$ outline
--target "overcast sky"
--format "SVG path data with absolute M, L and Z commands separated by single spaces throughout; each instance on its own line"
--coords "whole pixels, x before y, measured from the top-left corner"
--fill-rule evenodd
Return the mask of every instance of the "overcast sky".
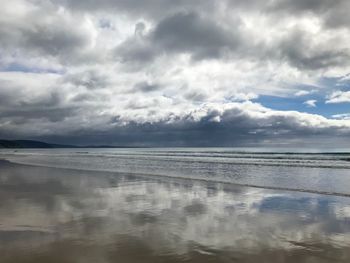
M 287 146 L 350 147 L 350 15 L 350 0 L 220 0 L 150 0 L 146 1 L 132 0 L 12 0 L 2 1 L 0 11 L 0 137 L 10 139 L 39 139 L 57 143 L 156 146 Z

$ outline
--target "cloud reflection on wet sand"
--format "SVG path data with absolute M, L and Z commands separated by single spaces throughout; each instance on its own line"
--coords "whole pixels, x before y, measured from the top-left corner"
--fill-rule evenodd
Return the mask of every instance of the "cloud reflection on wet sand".
M 89 172 L 18 165 L 1 162 L 0 171 L 0 246 L 1 262 L 29 262 L 159 262 L 335 262 L 348 262 L 350 258 L 350 198 L 336 197 L 302 193 L 275 191 L 228 185 L 167 178 L 159 179 L 111 173 Z

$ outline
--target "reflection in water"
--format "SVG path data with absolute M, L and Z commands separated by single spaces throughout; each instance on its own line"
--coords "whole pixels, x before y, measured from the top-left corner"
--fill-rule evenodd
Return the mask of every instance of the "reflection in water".
M 267 190 L 167 178 L 159 179 L 110 173 L 90 172 L 26 166 L 0 162 L 0 248 L 1 262 L 88 262 L 258 262 L 350 262 L 350 198 Z

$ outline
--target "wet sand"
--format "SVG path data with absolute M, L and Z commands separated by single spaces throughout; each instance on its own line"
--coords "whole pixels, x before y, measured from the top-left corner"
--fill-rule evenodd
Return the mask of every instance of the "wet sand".
M 105 172 L 94 172 L 20 165 L 0 160 L 0 263 L 77 262 L 91 263 L 130 262 L 300 262 L 350 262 L 350 198 L 342 197 L 254 188 L 181 179 L 149 177 Z

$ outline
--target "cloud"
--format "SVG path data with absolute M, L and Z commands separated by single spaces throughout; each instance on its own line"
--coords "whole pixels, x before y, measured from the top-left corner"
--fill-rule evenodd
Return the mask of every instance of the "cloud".
M 238 45 L 239 39 L 235 36 L 236 32 L 236 28 L 230 28 L 230 31 L 225 30 L 213 21 L 203 17 L 193 12 L 188 13 L 178 13 L 172 16 L 166 18 L 160 21 L 154 30 L 151 35 L 152 41 L 160 46 L 167 51 L 186 52 L 190 53 L 194 59 L 213 58 L 219 57 L 225 49 L 233 49 Z
M 350 91 L 336 91 L 329 95 L 327 101 L 326 99 L 326 103 L 331 103 L 329 104 L 336 103 L 345 103 L 350 102 Z
M 148 93 L 149 92 L 156 91 L 161 89 L 161 86 L 157 84 L 153 84 L 146 82 L 141 82 L 136 84 L 135 83 L 134 90 L 135 91 L 139 91 Z
M 340 114 L 332 115 L 332 118 L 346 120 L 350 120 L 350 113 L 342 113 L 344 114 Z
M 129 38 L 116 49 L 117 56 L 121 56 L 123 61 L 141 61 L 150 62 L 158 56 L 181 53 L 189 54 L 193 60 L 217 58 L 224 56 L 225 52 L 235 49 L 239 44 L 240 39 L 234 27 L 227 30 L 220 26 L 215 22 L 194 12 L 180 12 L 165 18 L 157 23 L 153 29 L 145 34 L 145 26 L 142 22 L 135 25 L 135 35 Z
M 308 100 L 303 103 L 304 104 L 308 107 L 316 107 L 316 104 L 317 100 Z
M 7 136 L 21 135 L 26 134 L 32 138 L 45 138 L 70 142 L 81 143 L 88 141 L 92 143 L 107 143 L 123 145 L 158 146 L 231 146 L 254 145 L 276 145 L 280 143 L 284 145 L 300 143 L 317 143 L 317 139 L 323 139 L 332 137 L 336 135 L 339 141 L 350 134 L 350 122 L 346 120 L 338 120 L 328 119 L 324 117 L 295 111 L 277 111 L 264 107 L 257 103 L 247 102 L 225 103 L 214 103 L 188 107 L 176 112 L 163 108 L 170 103 L 152 100 L 148 102 L 135 100 L 134 105 L 127 104 L 126 108 L 118 110 L 119 115 L 108 113 L 100 114 L 101 110 L 89 111 L 82 109 L 66 116 L 63 120 L 55 123 L 54 114 L 50 122 L 44 122 L 40 119 L 35 119 L 30 122 L 15 123 L 3 121 L 7 119 L 3 115 L 1 129 L 3 135 L 11 131 Z M 150 114 L 154 115 L 150 121 Z M 61 134 L 56 134 L 59 129 Z M 88 124 L 83 120 L 89 120 Z
M 36 56 L 34 57 L 47 56 L 53 60 L 58 60 L 62 63 L 76 63 L 80 61 L 85 60 L 94 42 L 95 32 L 90 20 L 86 17 L 73 15 L 68 11 L 48 3 L 42 1 L 42 6 L 33 2 L 15 0 L 4 7 L 0 12 L 0 16 L 8 18 L 0 20 L 0 45 L 4 52 L 23 56 Z
M 138 17 L 143 16 L 149 19 L 154 19 L 166 15 L 170 13 L 174 13 L 185 10 L 194 10 L 198 9 L 203 10 L 215 10 L 216 4 L 211 1 L 205 0 L 199 1 L 175 0 L 177 1 L 169 0 L 151 0 L 146 2 L 142 2 L 135 0 L 102 0 L 98 2 L 91 0 L 81 2 L 72 0 L 59 0 L 58 2 L 63 5 L 70 9 L 78 11 L 91 12 L 113 12 L 111 13 L 119 12 L 134 17 Z
M 328 36 L 328 42 L 326 46 L 325 43 L 317 40 L 312 41 L 315 36 L 311 33 L 298 28 L 293 28 L 290 33 L 277 44 L 277 53 L 280 53 L 281 59 L 286 59 L 291 65 L 301 69 L 312 70 L 326 69 L 335 66 L 344 66 L 349 65 L 349 55 L 350 57 L 349 49 L 345 47 L 340 47 L 336 49 L 333 47 L 328 46 L 328 44 L 332 43 L 334 40 Z
M 258 99 L 270 96 L 286 98 L 291 97 L 300 104 L 301 97 L 314 94 L 316 99 L 327 94 L 326 103 L 331 104 L 349 101 L 347 89 L 346 77 L 350 70 L 350 51 L 348 44 L 350 40 L 349 21 L 343 14 L 347 9 L 348 1 L 296 1 L 282 0 L 265 2 L 253 0 L 214 1 L 154 0 L 143 2 L 132 0 L 73 1 L 69 0 L 49 1 L 12 0 L 4 2 L 0 12 L 0 135 L 5 137 L 40 138 L 86 142 L 162 145 L 224 145 L 272 143 L 278 140 L 289 142 L 313 140 L 333 133 L 343 139 L 348 130 L 348 121 L 340 118 L 328 119 L 319 115 L 304 115 L 295 111 L 277 111 L 253 102 Z M 305 97 L 305 104 L 311 107 L 316 106 L 316 100 Z M 322 113 L 320 102 L 313 111 Z M 330 84 L 326 80 L 335 80 Z
M 298 91 L 293 95 L 298 96 L 304 96 L 310 94 L 310 91 L 301 90 L 299 91 Z
M 344 0 L 329 1 L 323 0 L 319 1 L 307 0 L 306 1 L 300 0 L 295 1 L 289 0 L 279 0 L 274 2 L 270 8 L 271 11 L 279 11 L 285 13 L 296 15 L 307 15 L 312 14 L 319 17 L 324 25 L 331 28 L 338 27 L 346 27 L 350 25 L 350 21 L 345 14 L 344 10 L 348 9 L 350 6 L 348 1 Z
M 25 74 L 17 73 L 0 73 L 0 84 L 2 87 L 0 90 L 0 95 L 3 99 L 3 100 L 0 106 L 0 120 L 5 123 L 17 126 L 17 125 L 21 126 L 25 123 L 30 123 L 34 120 L 45 122 L 58 122 L 62 121 L 67 117 L 73 115 L 77 108 L 72 105 L 67 105 L 65 102 L 65 96 L 64 92 L 54 85 L 59 77 L 54 74 L 46 74 L 46 75 L 30 73 Z M 34 86 L 36 90 L 32 90 Z
M 345 45 L 338 45 L 344 41 L 345 37 L 321 32 L 313 32 L 304 28 L 302 24 L 288 28 L 289 34 L 281 34 L 272 42 L 266 40 L 266 36 L 247 27 L 242 18 L 238 18 L 233 21 L 220 23 L 194 12 L 181 12 L 169 16 L 159 21 L 153 28 L 146 32 L 144 24 L 137 23 L 134 31 L 139 33 L 127 39 L 116 48 L 116 54 L 124 61 L 135 62 L 135 61 L 148 63 L 153 61 L 157 57 L 166 55 L 187 54 L 194 60 L 213 59 L 244 59 L 250 61 L 258 60 L 262 63 L 279 62 L 286 62 L 289 66 L 305 71 L 311 71 L 328 70 L 333 68 L 350 66 L 349 62 L 350 54 L 349 48 Z M 137 28 L 142 25 L 142 32 Z M 316 38 L 321 33 L 322 37 Z M 341 42 L 339 38 L 344 38 Z
M 219 11 L 225 11 L 232 14 L 232 12 L 268 14 L 270 16 L 276 16 L 277 18 L 292 17 L 299 18 L 305 16 L 315 16 L 319 18 L 324 25 L 331 28 L 349 26 L 349 20 L 346 15 L 346 11 L 349 7 L 349 2 L 346 0 L 338 0 L 332 1 L 322 0 L 318 1 L 310 0 L 282 0 L 262 2 L 258 0 L 222 0 L 220 4 L 206 0 L 202 1 L 192 0 L 193 1 L 179 0 L 175 1 L 169 0 L 153 0 L 142 3 L 136 0 L 102 0 L 97 2 L 92 0 L 83 1 L 61 0 L 56 2 L 74 11 L 91 12 L 120 12 L 135 17 L 145 16 L 148 19 L 154 19 L 158 17 L 162 18 L 170 13 L 174 13 L 186 10 L 192 10 L 204 12 L 210 15 Z
M 65 75 L 63 82 L 65 83 L 69 83 L 76 87 L 80 87 L 80 86 L 84 87 L 89 90 L 92 89 L 101 89 L 106 88 L 110 85 L 109 80 L 109 76 L 95 69 L 91 69 L 82 71 L 79 72 L 69 73 Z

